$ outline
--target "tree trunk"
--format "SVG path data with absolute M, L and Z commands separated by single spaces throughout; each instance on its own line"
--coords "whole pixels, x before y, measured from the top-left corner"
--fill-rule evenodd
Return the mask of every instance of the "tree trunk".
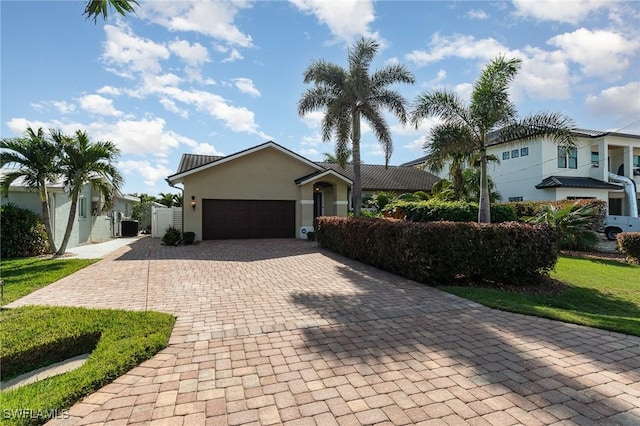
M 361 135 L 360 126 L 360 112 L 356 109 L 352 111 L 352 149 L 354 177 L 353 180 L 353 195 L 354 217 L 361 217 L 362 194 L 361 171 L 360 139 Z
M 480 150 L 480 173 L 481 171 L 480 180 L 480 195 L 479 202 L 478 221 L 480 223 L 491 223 L 490 208 L 490 201 L 488 185 L 487 160 L 486 148 L 483 146 Z
M 42 208 L 42 217 L 45 228 L 47 234 L 49 245 L 49 253 L 55 253 L 56 249 L 54 237 L 52 230 L 50 214 L 49 205 L 48 194 L 45 181 L 40 181 L 39 186 L 40 196 Z
M 64 254 L 71 234 L 76 215 L 77 203 L 79 194 L 79 190 L 74 189 L 72 192 L 72 198 L 69 216 L 63 240 L 56 254 L 59 256 Z

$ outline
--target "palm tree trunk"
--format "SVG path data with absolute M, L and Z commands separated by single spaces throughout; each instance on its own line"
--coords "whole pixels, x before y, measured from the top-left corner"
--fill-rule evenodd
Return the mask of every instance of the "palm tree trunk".
M 62 243 L 57 252 L 56 255 L 60 256 L 64 254 L 71 234 L 76 215 L 77 203 L 78 202 L 79 190 L 74 189 L 72 193 L 72 198 L 69 216 Z
M 486 148 L 482 147 L 480 151 L 480 196 L 479 200 L 478 223 L 491 223 L 490 208 L 490 201 L 488 185 L 487 162 L 487 157 Z
M 49 205 L 48 194 L 45 181 L 41 181 L 39 184 L 40 196 L 42 208 L 42 216 L 49 244 L 49 253 L 55 253 L 56 249 L 55 242 L 52 230 L 50 214 Z
M 360 124 L 360 112 L 355 108 L 352 112 L 352 151 L 354 175 L 353 184 L 353 194 L 354 216 L 357 217 L 361 216 L 362 193 L 361 170 L 360 139 L 361 135 Z

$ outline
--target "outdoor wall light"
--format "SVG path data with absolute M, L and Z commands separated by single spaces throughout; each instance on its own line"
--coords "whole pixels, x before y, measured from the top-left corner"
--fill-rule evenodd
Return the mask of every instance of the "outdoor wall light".
M 194 211 L 196 207 L 195 195 L 194 197 L 192 194 L 191 198 L 192 202 L 191 200 L 191 206 Z

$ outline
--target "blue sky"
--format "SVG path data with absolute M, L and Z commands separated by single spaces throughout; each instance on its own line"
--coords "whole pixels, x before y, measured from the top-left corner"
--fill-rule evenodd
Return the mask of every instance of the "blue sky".
M 333 152 L 333 144 L 321 142 L 318 126 L 321 112 L 299 118 L 295 105 L 305 89 L 301 74 L 313 59 L 325 59 L 345 67 L 347 46 L 360 36 L 377 38 L 382 47 L 372 68 L 395 62 L 406 64 L 416 77 L 417 85 L 396 87 L 410 102 L 424 90 L 451 89 L 467 100 L 472 86 L 485 62 L 501 54 L 523 59 L 523 66 L 513 85 L 512 96 L 521 115 L 543 111 L 563 112 L 574 119 L 578 127 L 640 134 L 640 3 L 633 1 L 441 1 L 294 0 L 288 1 L 141 1 L 136 15 L 119 18 L 113 12 L 108 20 L 88 21 L 81 14 L 86 1 L 1 1 L 1 137 L 19 137 L 28 126 L 59 129 L 68 134 L 82 128 L 95 140 L 111 140 L 122 150 L 119 166 L 125 177 L 124 193 L 176 192 L 163 179 L 176 171 L 182 153 L 227 155 L 272 140 L 312 160 L 323 160 L 323 152 Z M 425 154 L 422 145 L 433 121 L 427 119 L 418 129 L 403 126 L 388 116 L 395 146 L 390 164 L 400 164 Z M 369 128 L 363 127 L 362 159 L 366 164 L 384 164 L 384 156 Z

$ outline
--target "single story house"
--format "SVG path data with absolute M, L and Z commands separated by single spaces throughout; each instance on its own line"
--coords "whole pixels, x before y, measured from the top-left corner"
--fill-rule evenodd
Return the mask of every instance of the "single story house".
M 353 170 L 348 166 L 344 169 L 337 165 L 312 161 L 271 141 L 224 157 L 188 154 L 183 154 L 177 172 L 166 179 L 170 185 L 181 184 L 184 192 L 184 232 L 195 232 L 197 239 L 284 238 L 306 238 L 306 233 L 312 229 L 314 217 L 325 215 L 346 216 L 350 208 Z M 363 193 L 377 191 L 411 192 L 419 190 L 429 192 L 433 184 L 439 180 L 436 176 L 413 167 L 366 165 L 362 164 Z
M 130 218 L 133 211 L 133 202 L 140 201 L 138 197 L 117 193 L 113 207 L 107 211 L 102 211 L 105 199 L 88 184 L 83 187 L 78 200 L 76 216 L 67 248 L 70 248 L 89 243 L 103 242 L 122 235 L 122 222 Z M 52 229 L 56 246 L 60 245 L 64 237 L 69 215 L 71 203 L 71 198 L 64 190 L 61 182 L 54 182 L 47 185 Z M 40 216 L 42 215 L 42 206 L 38 191 L 28 187 L 24 184 L 22 179 L 17 179 L 11 184 L 7 195 L 0 198 L 0 205 L 11 203 L 29 210 Z

